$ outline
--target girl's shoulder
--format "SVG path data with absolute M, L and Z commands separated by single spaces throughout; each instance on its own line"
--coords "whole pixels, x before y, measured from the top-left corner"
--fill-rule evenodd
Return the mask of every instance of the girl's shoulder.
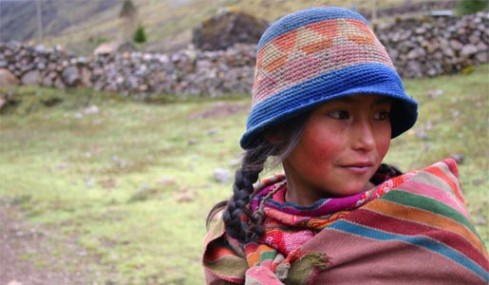
M 245 272 L 248 266 L 243 250 L 239 242 L 226 234 L 224 222 L 222 218 L 222 211 L 215 215 L 204 240 L 204 249 L 202 261 L 204 268 L 207 284 L 243 284 Z M 222 283 L 216 282 L 221 281 Z
M 222 218 L 223 209 L 215 214 L 210 224 L 210 226 L 204 240 L 204 249 L 202 261 L 204 267 L 207 284 L 213 284 L 213 282 L 227 284 L 243 284 L 245 279 L 245 273 L 249 266 L 248 265 L 242 244 L 237 240 L 226 234 L 224 222 Z M 260 180 L 254 186 L 254 195 L 263 194 L 262 191 L 267 191 L 275 185 L 285 180 L 284 174 L 275 174 Z
M 465 201 L 459 179 L 458 167 L 456 161 L 451 158 L 448 158 L 421 169 L 415 170 L 386 181 L 378 186 L 381 191 L 385 189 L 390 194 L 387 196 L 395 196 L 402 200 L 404 196 L 407 200 L 416 201 L 412 199 L 417 197 L 419 203 L 425 199 L 429 199 L 453 208 L 467 217 L 469 216 L 466 207 Z

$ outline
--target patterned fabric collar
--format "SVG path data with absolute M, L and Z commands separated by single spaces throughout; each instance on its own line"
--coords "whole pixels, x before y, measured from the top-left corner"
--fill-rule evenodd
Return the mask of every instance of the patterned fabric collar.
M 285 174 L 277 174 L 262 181 L 255 186 L 255 194 L 251 202 L 251 206 L 252 212 L 262 211 L 266 207 L 272 208 L 278 210 L 287 214 L 310 217 L 318 217 L 346 210 L 353 210 L 378 197 L 384 194 L 387 188 L 384 182 L 390 183 L 387 181 L 399 175 L 392 175 L 387 171 L 379 170 L 374 176 L 373 180 L 375 184 L 381 184 L 369 190 L 349 196 L 320 199 L 311 205 L 303 206 L 292 203 L 285 200 L 285 196 L 287 189 Z M 412 176 L 412 173 L 407 175 Z

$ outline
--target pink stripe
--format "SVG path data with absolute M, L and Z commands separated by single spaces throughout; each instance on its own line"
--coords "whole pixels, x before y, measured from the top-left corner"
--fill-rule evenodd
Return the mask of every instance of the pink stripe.
M 464 216 L 469 217 L 467 210 L 463 206 L 459 204 L 455 196 L 451 195 L 448 193 L 443 191 L 438 188 L 434 187 L 422 182 L 418 182 L 413 179 L 403 184 L 401 189 L 395 189 L 398 190 L 416 194 L 436 200 L 445 204 L 453 208 L 464 215 Z
M 246 271 L 246 284 L 251 284 L 274 285 L 283 285 L 283 284 L 275 275 L 271 270 L 264 266 L 255 266 Z

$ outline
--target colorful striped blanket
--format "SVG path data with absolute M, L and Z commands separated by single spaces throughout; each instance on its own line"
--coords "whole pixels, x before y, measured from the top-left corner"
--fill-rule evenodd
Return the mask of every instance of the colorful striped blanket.
M 263 211 L 265 215 L 264 225 L 266 232 L 259 243 L 240 244 L 225 234 L 223 221 L 217 221 L 206 236 L 203 263 L 208 284 L 376 284 L 489 284 L 489 259 L 487 251 L 471 223 L 459 185 L 457 165 L 451 158 L 428 167 L 387 180 L 369 191 L 348 197 L 324 199 L 308 207 L 300 207 L 284 201 L 284 194 L 286 189 L 283 176 L 277 176 L 266 180 L 259 186 L 251 205 L 252 211 Z

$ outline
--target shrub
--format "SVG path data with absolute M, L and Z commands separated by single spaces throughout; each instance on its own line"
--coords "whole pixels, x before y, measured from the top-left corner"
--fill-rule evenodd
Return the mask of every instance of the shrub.
M 147 41 L 147 37 L 146 34 L 145 29 L 143 26 L 139 26 L 136 30 L 133 37 L 133 41 L 140 44 L 144 43 Z
M 457 10 L 459 14 L 463 15 L 472 14 L 487 9 L 489 5 L 489 1 L 485 0 L 458 0 L 457 3 Z

